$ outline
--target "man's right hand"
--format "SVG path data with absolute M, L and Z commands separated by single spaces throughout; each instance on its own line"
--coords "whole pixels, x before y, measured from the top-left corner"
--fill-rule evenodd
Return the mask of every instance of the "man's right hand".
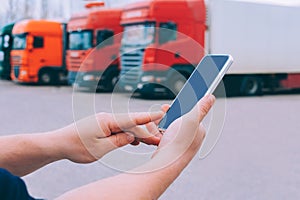
M 170 164 L 177 159 L 185 154 L 184 158 L 189 158 L 188 160 L 192 159 L 192 158 L 199 149 L 204 139 L 205 135 L 205 130 L 201 123 L 203 119 L 207 114 L 213 105 L 215 101 L 215 97 L 212 95 L 207 95 L 198 102 L 191 111 L 174 121 L 168 128 L 163 135 L 157 150 L 153 155 L 153 159 L 158 159 L 155 157 L 162 157 L 161 160 L 165 160 L 164 164 Z

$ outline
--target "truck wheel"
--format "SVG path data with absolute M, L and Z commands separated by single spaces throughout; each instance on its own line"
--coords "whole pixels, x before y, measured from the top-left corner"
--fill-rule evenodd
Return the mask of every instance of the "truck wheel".
M 39 83 L 45 85 L 50 85 L 55 83 L 55 74 L 52 72 L 48 70 L 46 71 L 42 71 L 39 76 Z
M 187 79 L 182 75 L 177 73 L 178 74 L 174 74 L 171 79 L 169 83 L 169 96 L 173 98 L 179 93 L 181 89 L 184 85 Z
M 119 72 L 116 70 L 111 70 L 113 71 L 109 71 L 104 82 L 100 81 L 99 82 L 101 85 L 102 83 L 104 87 L 103 91 L 107 92 L 111 92 L 113 91 L 115 86 L 118 81 Z
M 262 83 L 263 83 L 261 78 L 256 76 L 248 76 L 244 78 L 243 79 L 241 83 L 240 93 L 243 95 L 247 96 L 262 95 Z

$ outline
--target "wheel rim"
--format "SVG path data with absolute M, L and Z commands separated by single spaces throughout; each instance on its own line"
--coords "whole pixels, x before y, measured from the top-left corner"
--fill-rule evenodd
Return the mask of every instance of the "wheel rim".
M 246 92 L 249 94 L 254 94 L 256 93 L 258 89 L 258 85 L 257 81 L 253 80 L 249 80 L 246 87 Z
M 118 80 L 118 77 L 116 76 L 114 76 L 111 81 L 112 86 L 113 88 L 116 84 Z
M 49 74 L 46 73 L 41 76 L 42 82 L 47 83 L 49 83 L 51 79 Z

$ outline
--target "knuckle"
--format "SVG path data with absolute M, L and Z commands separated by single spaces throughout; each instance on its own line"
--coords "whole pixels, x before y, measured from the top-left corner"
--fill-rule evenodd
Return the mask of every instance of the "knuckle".
M 206 135 L 206 131 L 203 125 L 201 124 L 199 127 L 199 131 L 202 138 L 204 139 Z
M 105 135 L 105 136 L 109 136 L 110 134 L 109 126 L 110 118 L 111 116 L 109 114 L 105 113 L 100 113 L 98 114 L 97 114 L 98 130 L 99 131 Z
M 209 112 L 210 108 L 211 107 L 205 104 L 203 105 L 201 105 L 200 108 L 200 112 L 204 115 L 205 115 Z
M 123 142 L 124 144 L 123 139 L 118 133 L 116 136 L 115 134 L 115 138 L 114 136 L 115 139 L 114 142 L 117 147 L 119 147 L 123 146 Z
M 97 113 L 96 116 L 97 120 L 100 121 L 106 120 L 111 117 L 110 116 L 108 113 L 100 112 L 102 113 Z

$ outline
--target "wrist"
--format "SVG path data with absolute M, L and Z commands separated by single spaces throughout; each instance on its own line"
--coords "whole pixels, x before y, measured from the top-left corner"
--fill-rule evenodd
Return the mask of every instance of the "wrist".
M 56 154 L 58 159 L 67 159 L 73 162 L 80 163 L 89 163 L 95 161 L 96 159 L 88 150 L 82 139 L 79 135 L 77 130 L 73 123 L 71 125 L 64 128 L 58 130 L 54 132 L 54 137 L 58 139 L 55 154 Z
M 64 153 L 63 151 L 64 145 L 65 147 L 64 141 L 61 134 L 60 134 L 55 131 L 50 131 L 52 132 L 48 132 L 37 135 L 38 136 L 32 135 L 32 137 L 36 137 L 39 141 L 40 149 L 43 155 L 45 155 L 45 157 L 48 163 L 54 162 L 60 160 L 65 159 Z

